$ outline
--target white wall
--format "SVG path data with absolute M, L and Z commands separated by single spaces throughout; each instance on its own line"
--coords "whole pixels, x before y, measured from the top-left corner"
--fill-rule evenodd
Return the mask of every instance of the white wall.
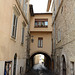
M 20 75 L 20 67 L 23 67 L 23 75 L 25 73 L 26 65 L 26 59 L 18 59 L 17 64 L 17 75 Z
M 4 75 L 4 65 L 5 61 L 0 61 L 0 75 Z

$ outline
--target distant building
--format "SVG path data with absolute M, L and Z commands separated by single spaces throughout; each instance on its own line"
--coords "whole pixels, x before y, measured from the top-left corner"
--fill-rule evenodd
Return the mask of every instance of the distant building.
M 38 54 L 39 55 L 35 55 L 34 60 L 34 64 L 39 64 L 40 59 L 40 55 Z
M 3 74 L 7 71 L 9 75 L 18 75 L 22 74 L 23 75 L 25 72 L 26 65 L 27 53 L 27 37 L 28 33 L 29 21 L 29 0 L 0 0 L 0 75 L 5 75 Z
M 40 64 L 44 63 L 44 55 L 40 54 L 38 54 L 34 56 L 34 64 Z

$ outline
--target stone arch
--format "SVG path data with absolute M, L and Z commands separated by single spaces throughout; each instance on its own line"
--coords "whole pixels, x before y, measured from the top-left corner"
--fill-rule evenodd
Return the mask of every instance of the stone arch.
M 46 57 L 45 60 L 45 66 L 49 69 L 51 69 L 51 57 L 47 54 L 44 52 L 37 52 L 33 53 L 30 57 L 30 67 L 32 68 L 34 64 L 34 60 L 33 57 L 38 54 L 42 54 Z
M 49 56 L 50 57 L 52 56 L 48 53 L 44 51 L 36 51 L 32 53 L 30 53 L 30 57 L 35 54 L 38 53 L 45 54 Z

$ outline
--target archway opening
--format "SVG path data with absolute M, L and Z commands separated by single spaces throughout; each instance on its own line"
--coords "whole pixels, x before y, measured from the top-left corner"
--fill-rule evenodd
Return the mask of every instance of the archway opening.
M 17 57 L 17 53 L 15 53 L 14 58 L 14 64 L 13 71 L 13 75 L 16 75 L 16 69 Z
M 45 56 L 42 54 L 38 54 L 34 56 L 34 65 L 39 64 L 43 64 L 45 60 Z
M 63 64 L 62 68 L 63 66 L 63 73 L 62 71 L 63 75 L 66 75 L 66 63 L 64 55 L 62 56 L 63 60 L 62 62 Z
M 51 60 L 50 55 L 49 57 L 46 53 L 40 52 L 36 52 L 38 53 L 34 53 L 30 58 L 30 68 L 33 68 L 34 65 L 39 64 L 44 64 L 44 65 L 47 69 L 51 69 Z

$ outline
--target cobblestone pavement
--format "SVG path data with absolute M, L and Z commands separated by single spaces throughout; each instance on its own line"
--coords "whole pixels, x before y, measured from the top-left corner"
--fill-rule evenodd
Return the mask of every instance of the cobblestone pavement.
M 31 70 L 24 75 L 55 75 L 49 70 L 43 70 L 45 69 L 39 70 L 32 70 L 34 69 Z

